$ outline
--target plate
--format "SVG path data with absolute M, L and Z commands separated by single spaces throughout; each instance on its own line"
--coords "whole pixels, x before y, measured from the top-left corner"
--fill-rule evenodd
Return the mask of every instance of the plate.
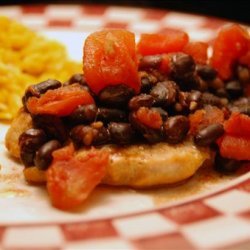
M 171 249 L 237 248 L 242 249 L 250 247 L 250 173 L 229 177 L 221 176 L 203 169 L 186 183 L 175 187 L 141 191 L 124 188 L 112 188 L 104 186 L 98 187 L 80 210 L 73 213 L 59 211 L 50 205 L 45 189 L 35 186 L 28 186 L 24 181 L 20 164 L 9 157 L 4 146 L 4 136 L 8 127 L 5 123 L 0 125 L 0 248 L 7 249 Z M 91 32 L 105 28 L 125 28 L 134 32 L 138 35 L 143 32 L 158 32 L 168 28 L 183 29 L 190 34 L 191 39 L 208 41 L 213 39 L 218 28 L 225 24 L 225 21 L 214 18 L 160 10 L 109 6 L 79 5 L 47 5 L 45 6 L 16 6 L 0 8 L 0 15 L 6 15 L 19 21 L 50 38 L 57 39 L 66 45 L 72 59 L 81 60 L 83 42 L 87 35 Z

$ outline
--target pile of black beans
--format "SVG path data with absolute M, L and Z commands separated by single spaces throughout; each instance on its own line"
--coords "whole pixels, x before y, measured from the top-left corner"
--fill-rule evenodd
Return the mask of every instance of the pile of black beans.
M 66 85 L 77 84 L 88 91 L 95 98 L 95 104 L 78 106 L 71 114 L 65 117 L 59 117 L 51 115 L 37 115 L 31 114 L 33 122 L 33 128 L 26 131 L 20 136 L 19 141 L 21 152 L 21 159 L 26 167 L 35 166 L 44 170 L 50 165 L 52 158 L 52 152 L 72 140 L 76 148 L 91 146 L 98 146 L 106 144 L 128 145 L 143 142 L 149 143 L 166 142 L 173 144 L 181 143 L 188 136 L 189 126 L 188 115 L 207 106 L 215 106 L 228 112 L 237 111 L 249 115 L 250 109 L 250 99 L 243 96 L 243 85 L 250 81 L 250 70 L 242 65 L 235 65 L 234 75 L 232 79 L 225 83 L 218 77 L 217 73 L 211 66 L 196 64 L 192 57 L 183 53 L 172 53 L 171 58 L 170 71 L 166 75 L 159 70 L 162 60 L 162 55 L 147 56 L 141 57 L 139 65 L 139 74 L 141 81 L 141 91 L 136 95 L 133 89 L 121 83 L 114 86 L 109 86 L 105 88 L 97 95 L 91 92 L 83 74 L 74 74 L 65 84 L 52 79 L 28 87 L 22 100 L 25 110 L 27 100 L 32 96 L 39 97 L 48 90 L 62 87 Z M 213 124 L 201 129 L 193 138 L 195 144 L 199 146 L 210 146 L 216 149 L 215 140 L 225 132 L 221 124 Z M 138 120 L 136 113 L 143 106 L 149 111 L 158 113 L 162 119 L 162 126 L 156 129 L 146 125 Z M 220 163 L 224 161 L 217 155 L 216 160 Z M 230 165 L 228 170 L 232 171 L 231 162 L 223 165 Z

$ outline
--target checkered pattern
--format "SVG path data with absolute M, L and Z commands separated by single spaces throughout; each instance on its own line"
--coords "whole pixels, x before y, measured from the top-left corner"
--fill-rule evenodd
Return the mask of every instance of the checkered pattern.
M 105 219 L 67 223 L 0 226 L 0 249 L 26 249 L 61 249 L 65 250 L 80 249 L 159 249 L 202 249 L 206 248 L 215 249 L 235 249 L 245 249 L 250 247 L 250 179 L 248 174 L 238 183 L 223 190 L 219 193 L 198 199 L 173 207 L 166 207 L 151 211 Z M 19 21 L 35 29 L 71 29 L 88 32 L 104 28 L 125 28 L 137 33 L 146 32 L 163 32 L 167 29 L 183 29 L 188 32 L 193 39 L 204 40 L 211 40 L 219 27 L 225 24 L 224 21 L 212 18 L 189 15 L 160 10 L 96 6 L 51 6 L 0 7 L 0 15 L 6 15 Z
M 183 14 L 173 12 L 158 10 L 135 8 L 95 6 L 90 5 L 86 6 L 72 5 L 68 6 L 58 5 L 51 5 L 47 6 L 25 6 L 1 7 L 0 11 L 0 15 L 6 15 L 19 21 L 37 30 L 47 28 L 67 29 L 72 28 L 76 30 L 88 32 L 98 30 L 105 28 L 121 28 L 128 29 L 138 34 L 144 32 L 165 32 L 163 31 L 170 28 L 175 29 L 182 29 L 189 33 L 192 39 L 209 41 L 214 37 L 216 29 L 225 23 L 224 21 L 214 18 Z
M 82 221 L 71 223 L 48 225 L 20 225 L 16 226 L 0 227 L 0 248 L 11 250 L 12 249 L 24 249 L 28 250 L 35 249 L 56 249 L 60 250 L 73 249 L 129 249 L 134 250 L 157 249 L 202 249 L 206 248 L 213 249 L 230 249 L 230 247 L 240 249 L 244 249 L 250 247 L 250 179 L 248 173 L 239 184 L 230 187 L 222 192 L 176 206 L 162 209 L 106 219 L 87 221 Z

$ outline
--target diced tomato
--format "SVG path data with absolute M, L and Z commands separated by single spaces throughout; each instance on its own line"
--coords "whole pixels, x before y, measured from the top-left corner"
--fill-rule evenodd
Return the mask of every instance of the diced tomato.
M 226 134 L 220 138 L 218 142 L 220 151 L 220 153 L 223 157 L 238 160 L 250 160 L 250 138 L 246 138 L 242 137 L 234 136 Z
M 165 32 L 167 33 L 161 34 L 142 34 L 139 41 L 138 46 L 138 52 L 143 55 L 148 55 L 161 54 L 173 52 L 179 52 L 183 50 L 184 46 L 188 43 L 189 39 L 188 35 L 184 31 L 176 30 L 169 30 Z
M 227 134 L 235 136 L 248 137 L 250 138 L 250 117 L 246 115 L 238 113 L 233 113 L 228 120 L 224 123 L 224 127 Z
M 213 45 L 213 54 L 211 60 L 212 65 L 218 72 L 220 77 L 225 80 L 230 78 L 232 75 L 232 69 L 233 65 L 236 61 L 247 53 L 249 49 L 248 45 L 249 43 L 249 35 L 247 31 L 239 25 L 233 24 L 234 25 L 227 26 L 221 29 L 216 38 Z
M 87 198 L 93 190 L 101 181 L 105 174 L 106 168 L 108 164 L 109 160 L 109 156 L 108 152 L 101 150 L 97 150 L 93 149 L 85 156 L 81 158 L 74 154 L 73 146 L 71 145 L 64 148 L 58 150 L 53 153 L 53 160 L 51 165 L 47 171 L 47 187 L 49 195 L 54 206 L 60 209 L 67 210 L 73 209 L 82 204 Z
M 161 64 L 159 69 L 162 73 L 167 74 L 169 73 L 171 68 L 170 67 L 170 61 L 171 63 L 170 59 L 170 55 L 168 54 L 164 54 L 163 53 L 162 58 Z
M 137 94 L 140 89 L 140 83 L 138 73 L 138 59 L 136 53 L 135 37 L 133 33 L 125 30 L 103 30 L 105 31 L 95 32 L 88 36 L 85 42 L 84 47 L 83 65 L 85 78 L 92 91 L 97 94 L 105 87 L 111 85 L 124 84 L 134 89 Z
M 248 47 L 248 52 L 246 54 L 241 57 L 240 58 L 239 60 L 240 64 L 247 66 L 250 68 L 250 43 Z
M 206 64 L 208 56 L 207 58 L 208 43 L 202 42 L 190 42 L 184 47 L 183 52 L 191 56 L 192 56 L 196 63 L 202 64 Z
M 195 135 L 203 121 L 205 113 L 205 110 L 201 109 L 194 112 L 194 113 L 189 115 L 189 117 L 190 127 L 189 132 L 191 135 Z
M 77 85 L 71 85 L 52 90 L 49 90 L 39 98 L 35 97 L 29 98 L 27 102 L 27 108 L 31 114 L 48 114 L 60 116 L 66 116 L 70 114 L 78 105 L 86 104 L 90 104 L 94 103 L 94 100 L 90 94 L 84 89 Z
M 161 127 L 162 123 L 162 118 L 160 114 L 157 111 L 151 110 L 150 109 L 145 107 L 142 107 L 137 110 L 136 115 L 137 119 L 143 124 L 151 128 L 158 129 Z
M 201 129 L 201 128 L 214 123 L 218 123 L 223 124 L 225 117 L 225 116 L 224 112 L 220 109 L 214 106 L 206 106 L 204 109 L 198 110 L 194 112 L 195 113 L 189 115 L 190 127 L 189 133 L 192 135 L 195 135 L 198 130 Z

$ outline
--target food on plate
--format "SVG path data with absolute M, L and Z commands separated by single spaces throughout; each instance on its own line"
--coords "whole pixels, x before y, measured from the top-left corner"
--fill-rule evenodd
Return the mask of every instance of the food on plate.
M 50 40 L 36 33 L 22 25 L 4 16 L 0 16 L 0 28 L 1 32 L 0 39 L 0 108 L 0 120 L 10 121 L 15 115 L 18 109 L 21 105 L 21 96 L 26 87 L 32 83 L 41 81 L 48 78 L 57 78 L 58 80 L 65 81 L 73 74 L 81 71 L 81 64 L 70 60 L 64 46 L 58 42 Z
M 46 183 L 49 195 L 54 206 L 61 209 L 72 209 L 82 204 L 98 184 L 102 183 L 118 186 L 129 186 L 135 188 L 143 188 L 178 183 L 191 177 L 207 161 L 213 162 L 215 169 L 226 174 L 234 173 L 243 164 L 250 161 L 250 97 L 248 89 L 250 84 L 249 51 L 250 40 L 248 30 L 235 24 L 221 28 L 212 46 L 205 42 L 191 41 L 185 32 L 170 30 L 163 34 L 142 34 L 137 45 L 133 33 L 125 30 L 106 30 L 93 33 L 86 39 L 83 51 L 83 74 L 72 75 L 69 80 L 63 83 L 57 80 L 48 79 L 28 87 L 22 97 L 23 106 L 6 134 L 6 147 L 13 156 L 20 158 L 25 167 L 24 175 L 29 183 Z M 208 50 L 211 46 L 212 55 L 208 57 Z

